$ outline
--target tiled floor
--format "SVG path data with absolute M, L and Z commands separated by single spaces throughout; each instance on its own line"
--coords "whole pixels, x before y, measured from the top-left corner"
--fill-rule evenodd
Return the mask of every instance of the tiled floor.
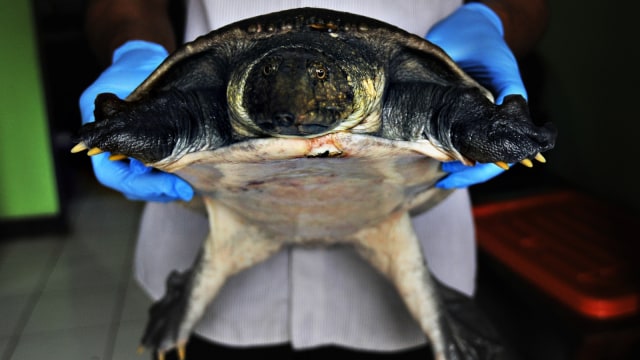
M 77 360 L 143 359 L 136 352 L 150 301 L 132 279 L 132 256 L 141 204 L 128 201 L 115 193 L 101 189 L 96 185 L 90 186 L 72 201 L 69 208 L 71 230 L 67 235 L 6 239 L 0 242 L 0 360 L 72 359 Z

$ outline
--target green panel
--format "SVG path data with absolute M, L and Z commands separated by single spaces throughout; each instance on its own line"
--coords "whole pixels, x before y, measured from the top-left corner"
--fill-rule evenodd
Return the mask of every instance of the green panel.
M 27 217 L 51 216 L 59 213 L 59 202 L 53 164 L 46 112 L 37 53 L 36 41 L 30 1 L 20 1 L 0 0 L 0 218 L 4 220 Z

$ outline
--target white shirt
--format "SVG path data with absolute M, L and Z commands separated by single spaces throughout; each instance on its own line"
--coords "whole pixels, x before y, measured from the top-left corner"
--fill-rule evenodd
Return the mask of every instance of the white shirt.
M 325 345 L 338 345 L 351 348 L 386 351 L 404 349 L 425 343 L 426 338 L 407 310 L 392 285 L 348 247 L 335 246 L 327 248 L 287 248 L 260 264 L 229 279 L 209 308 L 196 329 L 199 335 L 219 343 L 238 346 L 278 344 L 289 342 L 297 349 L 309 348 Z M 186 39 L 190 40 L 211 30 L 243 18 L 294 7 L 316 6 L 351 12 L 377 18 L 423 36 L 432 24 L 449 14 L 460 5 L 459 1 L 444 0 L 402 1 L 367 0 L 307 1 L 288 0 L 272 1 L 247 0 L 225 1 L 190 0 L 188 9 Z M 191 266 L 208 231 L 206 215 L 191 211 L 178 204 L 149 203 L 142 217 L 136 255 L 136 276 L 143 287 L 155 300 L 163 296 L 166 276 L 174 269 L 183 270 Z M 434 275 L 444 283 L 470 296 L 474 290 L 476 265 L 475 238 L 469 198 L 466 190 L 458 190 L 436 207 L 414 218 L 413 222 L 429 267 Z

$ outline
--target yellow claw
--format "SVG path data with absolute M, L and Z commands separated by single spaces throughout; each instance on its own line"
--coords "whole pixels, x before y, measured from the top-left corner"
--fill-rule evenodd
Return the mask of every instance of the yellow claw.
M 103 150 L 100 149 L 96 147 L 93 148 L 92 148 L 88 151 L 87 155 L 92 156 L 97 155 L 103 153 Z
M 179 360 L 185 360 L 186 358 L 186 349 L 185 345 L 180 345 L 177 347 L 177 351 Z
M 114 154 L 109 156 L 109 160 L 114 161 L 123 160 L 127 158 L 127 156 L 126 155 L 118 154 Z
M 536 160 L 542 163 L 546 163 L 546 159 L 544 157 L 541 153 L 538 153 L 535 157 Z
M 531 168 L 532 166 L 533 168 L 533 164 L 531 160 L 527 159 L 524 159 L 520 161 L 520 163 L 527 167 Z
M 165 360 L 165 355 L 164 351 L 158 351 L 158 360 Z
M 501 168 L 505 170 L 508 170 L 509 169 L 509 165 L 507 163 L 499 161 L 500 162 L 495 162 L 495 166 L 496 165 Z
M 81 142 L 77 144 L 71 149 L 71 153 L 77 153 L 88 149 L 88 148 L 85 143 Z

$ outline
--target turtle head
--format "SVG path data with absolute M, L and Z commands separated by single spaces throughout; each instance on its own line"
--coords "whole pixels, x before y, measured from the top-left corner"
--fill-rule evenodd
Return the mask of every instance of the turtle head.
M 253 64 L 245 75 L 242 96 L 236 101 L 241 101 L 246 116 L 260 132 L 273 136 L 288 136 L 314 137 L 336 130 L 354 113 L 354 93 L 347 70 L 340 67 L 339 62 L 316 50 L 301 48 L 289 48 L 271 52 Z

